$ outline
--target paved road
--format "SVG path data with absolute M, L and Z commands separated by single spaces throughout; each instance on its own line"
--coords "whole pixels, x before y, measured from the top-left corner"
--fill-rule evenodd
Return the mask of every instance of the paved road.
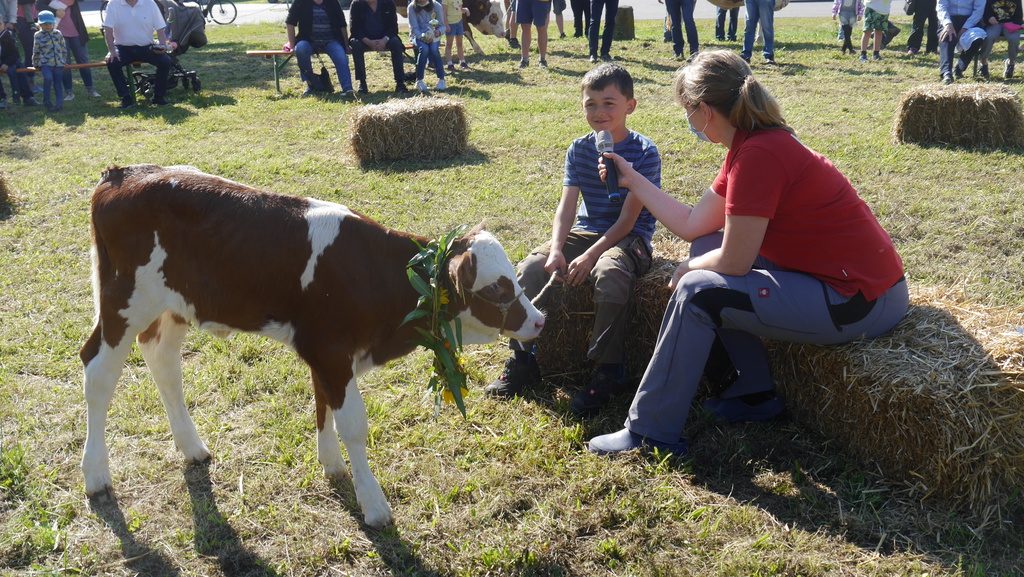
M 236 24 L 245 24 L 263 22 L 283 22 L 286 14 L 285 4 L 272 4 L 265 2 L 243 2 L 237 4 L 239 12 Z M 777 17 L 814 17 L 831 18 L 832 1 L 797 1 L 777 13 Z M 621 0 L 620 5 L 633 5 L 635 20 L 661 20 L 664 16 L 664 5 L 652 0 Z M 101 0 L 84 0 L 81 4 L 86 25 L 92 27 L 100 27 L 99 7 Z M 699 0 L 695 10 L 695 18 L 701 20 L 714 19 L 716 8 L 710 2 Z M 893 14 L 902 14 L 904 0 L 893 0 L 891 9 Z M 406 21 L 400 17 L 400 24 Z M 570 15 L 572 10 L 566 10 Z

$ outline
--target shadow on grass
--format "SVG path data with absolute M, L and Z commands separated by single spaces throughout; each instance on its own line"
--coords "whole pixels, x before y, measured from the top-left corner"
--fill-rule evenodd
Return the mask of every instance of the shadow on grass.
M 217 557 L 220 568 L 225 575 L 240 576 L 277 576 L 276 572 L 269 568 L 263 560 L 243 546 L 236 532 L 219 510 L 214 498 L 209 471 L 209 462 L 187 465 L 185 472 L 185 479 L 191 502 L 194 528 L 194 543 L 196 552 L 204 556 Z
M 111 492 L 100 496 L 94 497 L 89 500 L 89 509 L 102 520 L 119 540 L 122 554 L 125 558 L 124 566 L 139 575 L 164 576 L 175 576 L 181 574 L 168 557 L 158 550 L 145 544 L 138 542 L 130 529 L 116 498 Z

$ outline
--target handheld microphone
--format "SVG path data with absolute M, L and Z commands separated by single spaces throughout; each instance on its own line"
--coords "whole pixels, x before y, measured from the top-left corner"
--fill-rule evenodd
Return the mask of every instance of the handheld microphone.
M 619 202 L 621 199 L 618 183 L 617 174 L 614 162 L 609 158 L 605 158 L 606 176 L 606 185 L 608 197 L 611 202 Z M 599 155 L 603 157 L 606 152 L 614 152 L 614 142 L 611 134 L 607 131 L 601 131 L 597 133 L 596 141 L 596 145 Z

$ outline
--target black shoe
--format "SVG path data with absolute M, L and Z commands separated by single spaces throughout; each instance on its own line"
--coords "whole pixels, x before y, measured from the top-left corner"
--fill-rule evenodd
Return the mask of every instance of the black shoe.
M 410 93 L 410 91 L 403 82 L 396 83 L 395 93 L 404 95 Z
M 745 56 L 741 54 L 741 56 L 740 54 L 742 60 L 749 64 L 750 62 L 750 58 L 749 56 Z
M 599 57 L 603 60 L 607 62 L 611 62 L 615 60 L 610 54 L 606 53 L 604 53 Z
M 40 105 L 38 101 L 33 97 L 29 97 L 29 98 L 23 100 L 23 106 L 27 107 L 31 107 L 38 106 Z
M 522 48 L 517 38 L 513 37 L 509 37 L 511 38 L 507 38 L 508 43 L 511 49 L 518 49 Z
M 590 63 L 597 63 L 598 61 L 598 60 L 597 56 L 592 54 L 589 58 Z
M 608 371 L 599 368 L 595 372 L 590 384 L 576 395 L 571 404 L 571 409 L 575 414 L 583 416 L 590 415 L 607 405 L 613 395 L 622 391 L 625 387 L 627 379 L 624 369 L 621 375 L 614 375 Z
M 941 78 L 942 83 L 945 85 L 950 85 L 954 83 L 954 78 L 952 74 L 950 73 L 944 73 Z
M 152 104 L 156 106 L 167 106 L 170 104 L 163 96 L 157 96 L 152 99 Z
M 127 109 L 133 107 L 135 104 L 134 98 L 131 97 L 131 96 L 121 97 L 121 102 L 118 107 L 122 109 Z
M 990 78 L 988 63 L 984 63 L 979 66 L 979 73 L 983 78 L 988 79 Z
M 506 362 L 503 370 L 499 378 L 485 388 L 485 394 L 492 397 L 508 398 L 522 394 L 524 390 L 537 384 L 542 380 L 539 367 L 534 359 L 527 363 L 521 363 L 513 355 Z
M 361 80 L 360 82 L 359 80 L 359 86 L 358 93 L 361 94 L 367 94 L 368 92 L 367 84 L 366 84 L 365 80 Z
M 772 66 L 776 66 L 777 64 L 773 57 L 766 57 L 764 60 L 765 65 Z

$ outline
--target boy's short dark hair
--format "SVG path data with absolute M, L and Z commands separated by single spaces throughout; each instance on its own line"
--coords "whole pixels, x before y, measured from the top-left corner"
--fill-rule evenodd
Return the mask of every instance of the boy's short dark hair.
M 582 90 L 602 90 L 606 88 L 610 85 L 614 85 L 628 99 L 634 98 L 634 86 L 632 77 L 624 67 L 618 64 L 605 62 L 599 65 L 590 70 L 584 77 L 582 81 Z

